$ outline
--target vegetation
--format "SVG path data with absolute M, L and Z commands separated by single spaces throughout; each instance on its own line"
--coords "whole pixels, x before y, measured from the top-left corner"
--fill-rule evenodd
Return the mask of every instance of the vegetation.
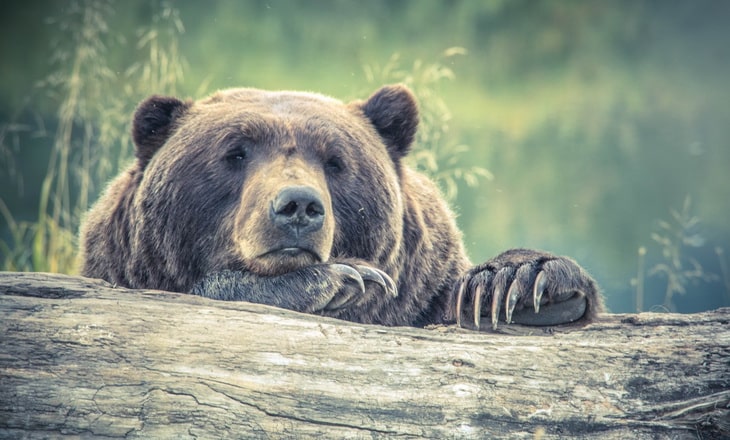
M 700 248 L 705 244 L 705 240 L 698 231 L 700 219 L 691 213 L 691 197 L 686 197 L 681 210 L 670 210 L 671 217 L 669 221 L 662 220 L 658 222 L 658 231 L 651 234 L 651 239 L 660 246 L 661 250 L 662 261 L 655 264 L 647 273 L 651 276 L 662 276 L 666 281 L 666 289 L 662 306 L 665 310 L 676 311 L 676 307 L 673 300 L 675 294 L 686 295 L 688 286 L 701 281 L 713 281 L 717 279 L 716 275 L 707 273 L 698 259 L 688 254 L 687 250 L 693 248 Z M 637 281 L 637 297 L 643 296 L 644 275 L 642 266 L 640 266 Z M 643 247 L 639 249 L 640 261 L 643 261 L 646 251 Z M 642 307 L 638 306 L 636 311 L 642 311 Z
M 111 2 L 87 1 L 71 2 L 60 16 L 49 18 L 48 23 L 57 27 L 59 39 L 52 49 L 53 71 L 35 85 L 35 93 L 58 104 L 56 116 L 57 128 L 52 138 L 48 168 L 42 181 L 36 221 L 16 221 L 6 205 L 0 203 L 0 211 L 7 222 L 10 236 L 9 242 L 1 242 L 4 270 L 74 273 L 76 249 L 75 237 L 81 218 L 98 192 L 98 186 L 116 174 L 131 156 L 132 148 L 128 129 L 128 120 L 136 101 L 152 93 L 175 93 L 177 85 L 182 78 L 184 60 L 179 53 L 177 35 L 184 30 L 177 11 L 167 3 L 152 17 L 152 26 L 139 28 L 136 33 L 135 48 L 149 55 L 127 68 L 119 79 L 109 63 L 110 43 L 125 44 L 109 33 L 108 19 L 114 12 Z M 26 130 L 27 125 L 5 124 L 3 132 Z M 124 84 L 119 93 L 109 94 L 120 83 Z M 7 151 L 9 146 L 3 143 L 2 147 Z
M 442 62 L 427 63 L 419 59 L 414 62 L 410 69 L 401 67 L 401 56 L 396 53 L 381 67 L 374 65 L 366 65 L 364 69 L 368 84 L 373 90 L 383 84 L 399 82 L 407 85 L 417 94 L 420 102 L 420 120 L 415 149 L 407 158 L 412 166 L 429 175 L 439 183 L 447 199 L 452 200 L 457 196 L 459 181 L 470 187 L 476 187 L 482 178 L 490 180 L 494 177 L 487 169 L 479 166 L 462 166 L 460 160 L 465 154 L 469 153 L 470 148 L 449 138 L 451 112 L 443 98 L 439 95 L 437 87 L 444 80 L 454 80 L 455 73 Z M 443 56 L 447 61 L 453 57 L 466 54 L 466 49 L 459 47 L 453 47 L 443 51 Z
M 633 310 L 641 293 L 642 309 L 660 305 L 686 312 L 730 304 L 730 287 L 725 250 L 730 242 L 730 188 L 727 184 L 730 94 L 726 84 L 730 72 L 729 3 L 711 0 L 697 2 L 640 0 L 599 1 L 567 0 L 548 2 L 375 0 L 366 2 L 324 0 L 302 3 L 285 0 L 194 2 L 86 0 L 31 1 L 1 5 L 3 74 L 0 90 L 0 257 L 1 269 L 74 272 L 74 239 L 81 216 L 109 179 L 132 157 L 128 123 L 137 103 L 151 93 L 199 97 L 219 88 L 245 85 L 264 88 L 315 90 L 345 99 L 364 97 L 383 83 L 399 81 L 414 87 L 422 106 L 423 122 L 412 164 L 434 176 L 454 202 L 473 260 L 482 260 L 510 246 L 531 246 L 575 256 L 597 276 L 614 311 Z M 671 207 L 680 205 L 689 193 L 692 211 L 678 210 L 669 222 L 658 221 Z M 699 217 L 704 225 L 703 241 L 694 240 Z

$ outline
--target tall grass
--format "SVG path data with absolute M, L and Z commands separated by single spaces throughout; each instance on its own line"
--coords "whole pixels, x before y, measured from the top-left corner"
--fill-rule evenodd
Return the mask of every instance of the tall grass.
M 168 1 L 159 3 L 149 25 L 137 30 L 131 43 L 127 43 L 127 36 L 110 28 L 107 19 L 114 14 L 115 3 L 111 1 L 72 0 L 61 16 L 48 18 L 49 25 L 56 26 L 58 37 L 52 46 L 53 73 L 39 81 L 34 91 L 35 98 L 57 103 L 56 120 L 58 124 L 52 136 L 45 134 L 52 146 L 37 209 L 37 220 L 29 222 L 17 221 L 1 199 L 0 216 L 6 221 L 10 234 L 9 242 L 0 242 L 1 270 L 38 271 L 74 273 L 76 269 L 76 231 L 93 198 L 100 192 L 98 182 L 104 182 L 117 173 L 131 157 L 133 148 L 129 132 L 129 119 L 137 102 L 151 94 L 176 94 L 186 63 L 179 49 L 179 36 L 185 31 L 178 12 Z M 421 120 L 416 149 L 409 159 L 414 166 L 432 176 L 441 186 L 447 198 L 455 197 L 459 179 L 473 186 L 482 178 L 491 178 L 491 174 L 481 167 L 462 167 L 458 161 L 469 150 L 466 146 L 446 141 L 452 114 L 436 89 L 441 81 L 454 78 L 454 72 L 443 62 L 464 53 L 462 48 L 452 48 L 444 52 L 441 60 L 429 64 L 417 59 L 409 68 L 401 67 L 400 57 L 396 54 L 383 66 L 365 66 L 365 75 L 369 83 L 403 82 L 415 90 L 421 105 Z M 0 126 L 0 155 L 12 158 L 12 154 L 29 134 L 30 123 L 13 121 Z M 140 56 L 138 61 L 128 66 L 114 66 L 110 54 L 120 49 L 117 45 L 131 45 Z
M 129 132 L 129 119 L 137 102 L 151 93 L 174 93 L 183 73 L 184 61 L 178 49 L 178 35 L 185 31 L 176 9 L 168 2 L 159 3 L 149 25 L 138 30 L 133 43 L 142 60 L 125 68 L 113 65 L 109 53 L 119 45 L 127 44 L 123 33 L 116 33 L 109 28 L 107 18 L 114 14 L 114 1 L 72 0 L 61 16 L 48 18 L 49 25 L 56 26 L 58 38 L 53 42 L 51 61 L 54 67 L 52 74 L 38 82 L 34 95 L 37 99 L 47 99 L 57 103 L 57 127 L 50 141 L 52 145 L 47 170 L 42 183 L 36 221 L 18 222 L 0 199 L 0 214 L 8 224 L 10 243 L 0 243 L 3 270 L 38 271 L 73 273 L 76 269 L 76 232 L 93 196 L 100 191 L 94 182 L 104 182 L 116 173 L 131 158 L 132 148 Z M 19 139 L 22 146 L 24 124 L 11 122 L 3 125 L 0 148 L 5 157 L 14 149 L 5 139 Z

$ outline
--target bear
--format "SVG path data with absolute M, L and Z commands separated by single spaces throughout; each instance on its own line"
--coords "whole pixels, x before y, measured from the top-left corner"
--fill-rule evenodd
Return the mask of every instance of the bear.
M 496 330 L 498 322 L 543 326 L 590 323 L 603 308 L 601 293 L 594 279 L 574 260 L 538 250 L 511 249 L 477 266 L 470 263 L 453 213 L 434 182 L 404 161 L 413 146 L 419 122 L 419 109 L 413 92 L 403 84 L 382 86 L 368 98 L 347 103 L 316 93 L 238 88 L 220 91 L 198 101 L 153 95 L 138 106 L 131 123 L 136 159 L 107 188 L 85 217 L 80 232 L 81 274 L 126 287 L 184 292 L 218 300 L 246 301 L 368 324 L 421 327 L 432 324 L 453 324 L 479 330 L 484 316 Z

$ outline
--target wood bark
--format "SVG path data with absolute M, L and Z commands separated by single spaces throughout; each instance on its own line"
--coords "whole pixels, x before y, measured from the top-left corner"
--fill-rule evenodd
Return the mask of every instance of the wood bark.
M 551 439 L 564 438 L 730 438 L 730 308 L 689 315 L 670 314 L 604 315 L 587 327 L 547 329 L 505 326 L 495 331 L 477 332 L 449 327 L 421 329 L 363 325 L 242 302 L 220 302 L 183 294 L 118 288 L 98 280 L 42 273 L 0 273 L 0 438 L 486 438 Z

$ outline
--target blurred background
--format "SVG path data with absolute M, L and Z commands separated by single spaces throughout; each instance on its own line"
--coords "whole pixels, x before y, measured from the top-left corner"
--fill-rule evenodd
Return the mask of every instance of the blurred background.
M 128 125 L 136 104 L 151 93 L 200 98 L 220 88 L 241 86 L 315 91 L 346 100 L 364 98 L 384 83 L 403 82 L 414 88 L 422 107 L 423 124 L 411 163 L 436 179 L 456 210 L 470 255 L 476 263 L 510 247 L 535 247 L 575 257 L 597 278 L 614 313 L 640 310 L 692 312 L 730 305 L 730 25 L 730 2 L 719 0 L 595 0 L 513 0 L 223 1 L 141 1 L 24 0 L 0 5 L 0 269 L 74 272 L 76 236 L 80 219 L 111 177 L 128 164 L 133 153 Z

